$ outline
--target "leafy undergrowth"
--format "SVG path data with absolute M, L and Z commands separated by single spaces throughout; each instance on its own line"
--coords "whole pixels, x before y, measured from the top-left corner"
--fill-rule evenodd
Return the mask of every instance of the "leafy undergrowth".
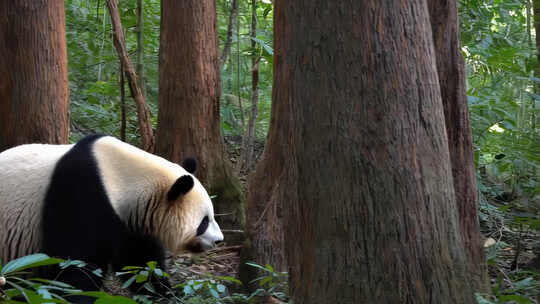
M 280 303 L 289 299 L 285 293 L 287 277 L 286 273 L 277 272 L 269 265 L 265 266 L 249 263 L 250 266 L 258 268 L 262 274 L 257 280 L 260 288 L 251 293 L 243 292 L 242 283 L 231 275 L 238 264 L 238 247 L 220 247 L 204 255 L 194 256 L 181 256 L 169 260 L 172 265 L 169 274 L 158 268 L 156 262 L 148 262 L 145 267 L 126 266 L 122 271 L 110 275 L 106 278 L 104 291 L 82 291 L 62 282 L 31 277 L 31 271 L 39 267 L 58 264 L 63 269 L 70 267 L 77 267 L 84 271 L 86 264 L 82 261 L 66 261 L 59 259 L 51 258 L 44 254 L 36 254 L 24 257 L 11 261 L 4 266 L 0 265 L 0 303 L 70 303 L 70 299 L 74 296 L 89 296 L 95 298 L 96 304 L 119 303 L 133 304 L 138 303 L 190 303 L 194 304 L 227 303 L 259 303 L 262 298 L 265 302 Z M 171 284 L 157 293 L 155 277 L 167 277 Z M 142 284 L 137 293 L 133 293 L 127 290 L 131 285 L 137 283 Z M 102 276 L 101 270 L 95 270 L 94 274 Z M 123 277 L 122 282 L 118 277 Z
M 478 295 L 478 303 L 482 304 L 503 303 L 525 303 L 529 304 L 540 303 L 540 212 L 538 196 L 533 195 L 512 196 L 504 193 L 494 183 L 487 186 L 480 182 L 479 187 L 482 192 L 480 196 L 480 221 L 483 234 L 488 237 L 485 244 L 490 280 L 492 288 L 492 295 Z

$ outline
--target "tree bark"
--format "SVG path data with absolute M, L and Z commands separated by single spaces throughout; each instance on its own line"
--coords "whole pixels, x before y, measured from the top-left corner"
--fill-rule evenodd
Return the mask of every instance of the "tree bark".
M 232 169 L 226 153 L 220 131 L 219 100 L 220 91 L 218 49 L 218 39 L 216 25 L 216 8 L 214 0 L 188 0 L 184 1 L 164 0 L 161 7 L 160 74 L 159 108 L 156 153 L 178 164 L 186 157 L 195 157 L 199 164 L 196 174 L 209 191 L 210 195 L 215 195 L 214 204 L 217 214 L 227 214 L 217 219 L 224 229 L 244 229 L 244 213 L 243 198 L 238 180 L 232 176 Z M 233 241 L 232 236 L 226 234 L 226 241 Z
M 248 231 L 269 233 L 261 243 L 277 262 L 282 254 L 270 246 L 276 239 L 285 236 L 285 249 L 289 270 L 291 299 L 296 303 L 474 303 L 471 274 L 467 269 L 467 259 L 460 232 L 447 138 L 427 3 L 423 0 L 411 0 L 406 3 L 388 0 L 344 1 L 275 1 L 274 21 L 275 47 L 272 120 L 263 160 L 258 166 L 249 188 L 249 204 L 259 210 L 257 224 Z M 284 216 L 284 233 L 277 228 L 281 211 Z
M 476 291 L 489 291 L 489 286 L 486 263 L 482 239 L 479 229 L 477 210 L 477 192 L 472 141 L 466 92 L 466 81 L 465 66 L 460 47 L 460 37 L 456 0 L 428 0 L 429 6 L 441 95 L 445 117 L 445 122 L 452 170 L 453 180 L 460 223 L 461 232 L 468 258 L 468 268 L 474 275 L 472 282 Z
M 18 1 L 0 1 L 0 76 L 0 134 L 0 152 L 13 146 L 29 143 L 40 143 L 63 144 L 68 143 L 69 129 L 69 102 L 67 60 L 67 49 L 65 37 L 65 26 L 64 1 L 18 0 Z
M 222 53 L 220 57 L 220 67 L 223 67 L 231 51 L 232 41 L 233 29 L 236 22 L 236 20 L 238 16 L 238 0 L 232 0 L 231 9 L 228 22 L 227 31 L 227 35 L 226 39 Z M 237 31 L 239 30 L 237 27 Z
M 125 48 L 124 41 L 124 35 L 118 10 L 118 4 L 117 0 L 107 0 L 107 4 L 111 17 L 111 21 L 114 33 L 113 37 L 114 45 L 117 51 L 119 57 L 124 67 L 132 95 L 135 100 L 138 117 L 138 122 L 140 130 L 142 143 L 142 148 L 146 151 L 153 152 L 154 148 L 154 137 L 150 118 L 150 114 L 140 87 L 137 82 L 137 77 Z

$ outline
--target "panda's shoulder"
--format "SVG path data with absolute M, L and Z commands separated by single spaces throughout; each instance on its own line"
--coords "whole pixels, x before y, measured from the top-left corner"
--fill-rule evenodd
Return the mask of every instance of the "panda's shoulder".
M 150 174 L 153 172 L 161 174 L 165 174 L 169 173 L 173 176 L 177 177 L 181 174 L 186 172 L 179 165 L 171 162 L 161 157 L 145 151 L 137 147 L 119 140 L 113 137 L 107 136 L 98 139 L 92 147 L 94 155 L 101 168 L 106 171 L 111 170 L 126 170 L 133 174 L 139 173 L 144 174 Z

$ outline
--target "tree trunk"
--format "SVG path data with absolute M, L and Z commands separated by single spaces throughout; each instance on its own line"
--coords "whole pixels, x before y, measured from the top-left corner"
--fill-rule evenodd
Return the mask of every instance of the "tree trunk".
M 252 12 L 250 33 L 251 41 L 251 47 L 254 53 L 252 55 L 252 71 L 251 69 L 252 79 L 251 104 L 251 114 L 248 122 L 248 126 L 242 140 L 242 154 L 238 164 L 238 171 L 244 170 L 249 171 L 251 167 L 254 147 L 255 133 L 255 125 L 258 113 L 258 108 L 259 94 L 258 90 L 259 76 L 259 62 L 260 58 L 256 52 L 257 43 L 255 42 L 257 27 L 257 0 L 251 0 L 251 8 Z
M 252 281 L 261 275 L 260 271 L 244 263 L 254 261 L 262 265 L 269 263 L 277 270 L 286 271 L 286 265 L 283 252 L 283 239 L 281 219 L 281 213 L 278 217 L 277 208 L 281 205 L 276 201 L 268 201 L 268 197 L 272 191 L 265 186 L 267 175 L 252 181 L 249 188 L 246 224 L 248 235 L 248 241 L 244 243 L 241 255 L 241 263 L 239 269 L 239 277 L 250 293 L 258 289 L 258 282 Z M 259 63 L 260 59 L 254 51 L 252 62 L 252 87 L 251 104 L 252 110 L 247 129 L 243 138 L 242 149 L 242 154 L 238 162 L 237 168 L 240 172 L 244 168 L 249 172 L 252 160 L 255 135 L 255 124 L 258 113 L 258 101 Z M 250 37 L 256 39 L 257 21 L 256 0 L 251 0 L 252 14 Z M 262 172 L 281 171 L 278 165 L 268 163 Z M 256 50 L 256 42 L 252 39 L 251 44 L 252 49 Z M 271 180 L 277 182 L 276 177 Z
M 291 299 L 296 303 L 475 303 L 457 212 L 446 132 L 427 4 L 425 0 L 412 0 L 407 2 L 371 0 L 361 1 L 298 1 L 276 1 L 274 15 L 275 47 L 272 121 L 266 151 L 249 188 L 250 207 L 256 203 L 260 211 L 255 229 L 269 234 L 262 243 L 278 262 L 281 252 L 273 252 L 270 243 L 284 235 L 287 261 L 289 266 Z M 281 211 L 285 222 L 283 234 L 276 228 Z
M 218 59 L 218 41 L 216 25 L 216 8 L 214 0 L 164 0 L 161 7 L 160 72 L 159 108 L 156 153 L 178 164 L 186 157 L 195 157 L 199 163 L 196 174 L 209 191 L 210 195 L 215 195 L 214 204 L 217 214 L 227 214 L 218 218 L 218 222 L 226 229 L 243 229 L 244 223 L 243 199 L 239 183 L 232 175 L 232 170 L 225 151 L 220 131 L 219 101 L 220 89 Z M 231 241 L 233 237 L 226 234 L 226 240 Z
M 474 276 L 472 281 L 474 289 L 478 291 L 488 291 L 489 287 L 486 263 L 482 239 L 479 229 L 479 225 L 477 213 L 477 192 L 472 141 L 466 92 L 466 78 L 464 61 L 460 49 L 460 39 L 456 0 L 428 0 L 436 57 L 438 74 L 446 126 L 454 186 L 462 236 L 468 257 L 468 268 Z
M 535 66 L 534 73 L 535 77 L 540 77 L 540 18 L 540 0 L 532 0 L 533 17 L 534 23 L 536 43 L 537 59 L 537 63 Z M 532 105 L 531 126 L 532 130 L 536 130 L 536 103 L 533 99 Z M 536 95 L 540 93 L 540 85 L 536 83 L 535 88 Z M 536 172 L 536 168 L 533 168 L 533 172 Z M 537 258 L 540 260 L 540 257 Z
M 68 142 L 69 130 L 69 103 L 67 61 L 67 49 L 65 37 L 65 26 L 64 1 L 55 1 L 17 0 L 17 1 L 0 1 L 0 143 L 0 152 L 16 145 L 41 142 L 41 143 L 64 144 Z
M 222 53 L 220 57 L 220 67 L 223 67 L 231 51 L 232 42 L 233 28 L 236 22 L 236 21 L 238 14 L 238 0 L 232 0 L 231 9 L 231 11 L 229 17 L 227 31 L 227 35 L 226 39 Z M 237 27 L 237 31 L 239 30 Z
M 141 89 L 142 95 L 146 98 L 146 85 L 144 75 L 144 40 L 143 42 L 144 34 L 144 0 L 137 0 L 137 21 L 138 19 L 137 26 L 137 69 L 138 83 Z
M 135 100 L 138 117 L 138 122 L 140 130 L 143 149 L 148 152 L 153 152 L 154 148 L 154 137 L 150 118 L 150 114 L 140 87 L 137 82 L 137 77 L 125 48 L 124 41 L 124 35 L 118 10 L 118 4 L 117 0 L 107 0 L 107 4 L 111 18 L 111 22 L 114 30 L 113 41 L 119 57 L 124 67 L 132 95 Z
M 119 80 L 120 96 L 121 118 L 120 137 L 122 141 L 126 142 L 127 128 L 126 112 L 125 93 L 125 88 L 124 71 L 125 73 L 122 62 L 120 59 L 119 68 Z

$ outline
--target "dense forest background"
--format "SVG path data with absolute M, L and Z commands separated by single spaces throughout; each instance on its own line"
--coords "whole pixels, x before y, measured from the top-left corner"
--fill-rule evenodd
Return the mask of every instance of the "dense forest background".
M 93 1 L 69 0 L 66 3 L 66 30 L 68 45 L 71 121 L 72 125 L 71 140 L 75 141 L 81 136 L 81 132 L 95 131 L 120 136 L 120 127 L 119 60 L 111 38 L 112 30 L 110 19 L 105 3 L 99 0 Z M 255 38 L 250 37 L 251 10 L 249 1 L 238 1 L 237 18 L 233 19 L 232 36 L 228 37 L 229 19 L 232 7 L 230 1 L 217 1 L 218 17 L 218 29 L 221 53 L 228 38 L 231 40 L 230 53 L 221 66 L 222 95 L 221 108 L 221 124 L 224 135 L 239 136 L 244 134 L 251 111 L 250 107 L 252 56 L 260 57 L 259 72 L 259 99 L 256 138 L 261 141 L 265 138 L 269 126 L 272 84 L 272 5 L 270 1 L 259 1 L 257 9 L 257 29 Z M 137 37 L 138 31 L 137 1 L 120 1 L 119 9 L 126 35 L 126 46 L 133 62 L 142 65 L 144 70 L 142 82 L 151 113 L 152 123 L 155 129 L 157 122 L 159 32 L 160 26 L 160 1 L 143 0 L 143 40 L 144 54 L 141 61 L 138 55 Z M 133 102 L 127 102 L 127 117 L 128 141 L 134 144 L 138 143 L 136 112 Z
M 468 107 L 472 132 L 476 181 L 478 188 L 478 213 L 485 244 L 492 293 L 477 293 L 476 300 L 480 303 L 540 303 L 540 127 L 540 35 L 540 0 L 462 0 L 458 2 L 461 50 L 465 60 Z M 224 136 L 229 158 L 233 161 L 235 174 L 245 181 L 253 171 L 258 158 L 262 153 L 271 123 L 274 59 L 274 1 L 217 0 L 217 25 L 219 44 L 221 86 L 220 101 L 220 130 Z M 88 133 L 96 132 L 122 137 L 128 142 L 138 146 L 142 145 L 136 108 L 113 41 L 113 28 L 105 0 L 65 0 L 65 9 L 69 83 L 70 141 L 75 142 Z M 149 108 L 152 128 L 158 128 L 159 65 L 161 8 L 159 0 L 120 0 L 119 12 L 125 33 L 125 47 L 137 71 L 139 83 Z M 263 273 L 259 292 L 275 300 L 287 301 L 286 275 L 269 265 L 265 267 L 252 264 Z M 223 282 L 231 283 L 236 279 L 223 277 L 184 282 L 185 298 L 196 293 L 190 286 L 197 284 L 207 290 L 205 301 L 226 301 Z M 189 303 L 206 303 L 200 298 Z M 243 182 L 241 190 L 248 191 Z

